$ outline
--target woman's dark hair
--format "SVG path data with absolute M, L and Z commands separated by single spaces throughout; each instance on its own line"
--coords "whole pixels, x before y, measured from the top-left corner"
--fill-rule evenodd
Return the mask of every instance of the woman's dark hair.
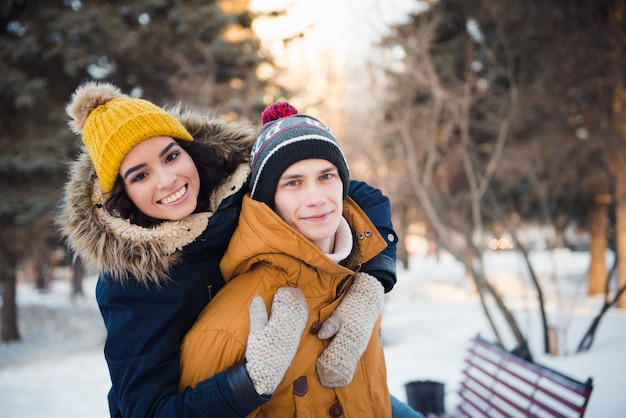
M 247 159 L 239 152 L 233 151 L 225 158 L 218 156 L 210 145 L 200 141 L 189 141 L 175 139 L 178 145 L 190 155 L 198 171 L 200 180 L 200 188 L 196 212 L 200 212 L 208 209 L 210 194 L 242 163 Z M 118 175 L 114 185 L 104 205 L 105 209 L 113 215 L 128 220 L 133 224 L 145 227 L 155 226 L 164 221 L 147 216 L 140 211 L 132 201 L 126 192 L 122 178 Z

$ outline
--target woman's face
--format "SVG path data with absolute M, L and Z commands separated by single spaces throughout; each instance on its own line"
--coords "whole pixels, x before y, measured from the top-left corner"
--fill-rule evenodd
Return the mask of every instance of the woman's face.
M 193 213 L 196 208 L 200 185 L 200 181 L 198 171 L 190 155 L 185 151 L 170 137 L 156 136 L 144 140 L 131 149 L 122 162 L 119 173 L 123 181 L 126 192 L 129 197 L 141 212 L 150 217 L 163 220 L 179 220 Z

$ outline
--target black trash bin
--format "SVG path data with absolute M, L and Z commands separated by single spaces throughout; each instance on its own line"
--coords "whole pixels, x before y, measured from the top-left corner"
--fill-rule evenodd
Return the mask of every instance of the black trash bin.
M 444 416 L 445 411 L 444 402 L 444 383 L 427 380 L 425 381 L 414 381 L 410 382 L 405 385 L 408 404 L 415 410 L 421 413 L 426 417 L 430 414 L 434 414 L 438 416 Z

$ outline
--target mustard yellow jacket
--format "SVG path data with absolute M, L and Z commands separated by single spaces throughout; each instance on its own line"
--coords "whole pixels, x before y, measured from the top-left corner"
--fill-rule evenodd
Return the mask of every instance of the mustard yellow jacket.
M 316 361 L 328 343 L 319 339 L 311 330 L 330 316 L 345 294 L 355 272 L 332 261 L 300 233 L 286 224 L 266 205 L 245 196 L 239 223 L 220 265 L 225 280 L 231 279 L 203 311 L 181 345 L 181 372 L 179 388 L 192 387 L 207 378 L 226 369 L 244 358 L 249 328 L 249 307 L 253 298 L 258 295 L 264 299 L 269 313 L 275 291 L 282 286 L 299 287 L 307 299 L 310 313 L 297 353 L 283 380 L 269 401 L 253 412 L 249 417 L 319 417 L 338 416 L 359 418 L 368 417 L 392 417 L 384 356 L 380 335 L 381 319 L 378 319 L 365 352 L 359 362 L 352 383 L 340 388 L 322 387 L 316 372 Z M 349 197 L 344 204 L 343 215 L 356 233 L 363 263 L 385 249 L 385 242 L 369 219 Z

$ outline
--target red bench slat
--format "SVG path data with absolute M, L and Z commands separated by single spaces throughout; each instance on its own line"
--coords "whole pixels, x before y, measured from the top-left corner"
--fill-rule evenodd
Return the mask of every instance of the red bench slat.
M 522 416 L 583 417 L 593 388 L 591 377 L 584 383 L 571 378 L 563 374 L 536 363 L 528 361 L 484 340 L 478 336 L 472 339 L 465 362 L 464 377 L 459 390 L 459 394 L 462 400 L 457 410 L 461 415 L 475 417 L 479 413 L 486 417 L 491 412 L 498 412 L 502 417 Z

